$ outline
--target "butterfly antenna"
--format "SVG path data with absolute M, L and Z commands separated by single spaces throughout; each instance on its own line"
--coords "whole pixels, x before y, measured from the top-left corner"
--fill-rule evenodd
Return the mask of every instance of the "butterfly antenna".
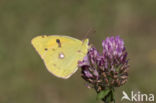
M 96 31 L 94 28 L 90 28 L 85 35 L 84 38 L 88 38 L 90 34 L 91 35 L 96 33 Z
M 96 30 L 94 28 L 90 28 L 87 32 L 84 37 L 85 39 L 82 40 L 83 42 L 84 45 L 84 41 L 87 37 L 88 39 L 88 36 L 96 33 Z M 89 43 L 88 45 L 90 45 Z

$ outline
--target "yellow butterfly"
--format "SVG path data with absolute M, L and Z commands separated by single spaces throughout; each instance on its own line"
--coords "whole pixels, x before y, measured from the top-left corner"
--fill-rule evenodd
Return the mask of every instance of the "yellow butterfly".
M 83 60 L 83 59 L 87 53 L 89 48 L 89 44 L 88 46 L 89 40 L 87 39 L 83 40 L 85 41 L 78 40 L 78 39 L 67 36 L 51 35 L 52 36 L 43 35 L 42 36 L 38 36 L 34 38 L 33 38 L 31 42 L 34 47 L 39 54 L 40 56 L 43 60 L 49 72 L 56 76 L 60 78 L 66 79 L 68 78 L 77 71 L 78 67 L 77 66 L 79 60 Z

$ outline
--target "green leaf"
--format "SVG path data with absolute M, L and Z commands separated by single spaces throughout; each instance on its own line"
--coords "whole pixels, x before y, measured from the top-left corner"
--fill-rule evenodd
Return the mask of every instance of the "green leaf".
M 114 103 L 115 103 L 114 94 L 113 95 L 113 90 L 111 90 L 106 97 L 105 100 L 106 103 L 112 103 L 114 100 Z
M 100 100 L 105 98 L 105 96 L 107 96 L 110 91 L 111 90 L 107 89 L 105 90 L 104 90 L 98 93 L 97 96 L 97 100 Z
M 112 102 L 111 98 L 112 98 L 110 94 L 106 99 L 106 101 L 104 102 L 108 103 Z

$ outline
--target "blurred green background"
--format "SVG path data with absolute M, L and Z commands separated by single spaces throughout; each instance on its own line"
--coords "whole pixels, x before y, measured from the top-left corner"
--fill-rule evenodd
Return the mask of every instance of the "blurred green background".
M 105 39 L 105 37 L 112 35 L 120 35 L 124 40 L 129 54 L 130 62 L 129 78 L 127 83 L 123 86 L 117 89 L 116 90 L 116 95 L 117 103 L 121 103 L 122 92 L 123 90 L 129 93 L 132 90 L 137 91 L 138 89 L 142 93 L 152 93 L 156 94 L 156 30 L 156 0 L 121 0 L 116 1 L 110 0 L 0 0 L 0 103 L 102 103 L 95 100 L 96 94 L 94 90 L 88 89 L 84 86 L 85 82 L 80 76 L 80 70 L 69 79 L 65 80 L 60 79 L 53 76 L 47 71 L 41 59 L 32 46 L 30 42 L 33 37 L 44 34 L 58 34 L 72 36 L 80 39 L 84 39 L 84 35 L 89 31 L 90 42 L 100 50 L 102 50 L 101 41 Z

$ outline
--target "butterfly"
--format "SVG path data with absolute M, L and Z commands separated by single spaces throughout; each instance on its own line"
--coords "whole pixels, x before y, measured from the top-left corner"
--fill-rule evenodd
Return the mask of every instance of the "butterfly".
M 67 79 L 73 74 L 77 71 L 78 67 L 78 61 L 82 61 L 83 59 L 86 55 L 90 46 L 88 45 L 89 41 L 90 40 L 86 39 L 82 41 L 78 39 L 71 37 L 67 36 L 53 35 L 46 36 L 48 35 L 41 35 L 43 36 L 38 36 L 34 38 L 33 38 L 31 42 L 33 46 L 39 54 L 42 59 L 43 60 L 45 65 L 49 72 L 56 76 L 60 78 Z

